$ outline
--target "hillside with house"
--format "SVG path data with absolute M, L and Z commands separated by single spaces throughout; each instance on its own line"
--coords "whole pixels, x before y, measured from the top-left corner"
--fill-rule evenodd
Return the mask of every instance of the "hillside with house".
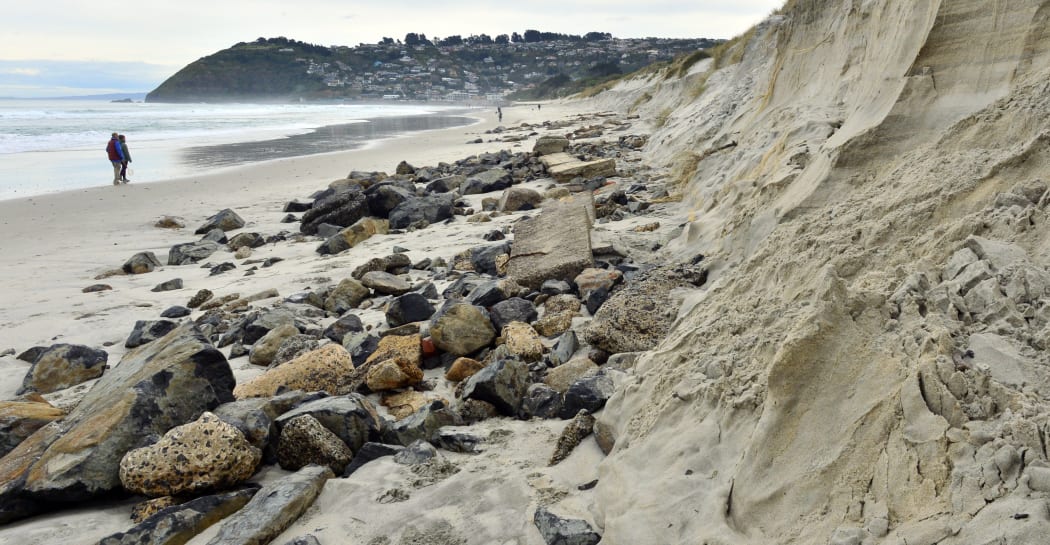
M 597 31 L 580 36 L 527 30 L 524 34 L 455 36 L 428 39 L 425 34 L 407 33 L 404 39 L 383 38 L 379 43 L 354 46 L 321 46 L 284 38 L 260 38 L 252 42 L 243 42 L 196 61 L 174 74 L 146 97 L 147 102 L 177 102 L 255 100 L 355 100 L 478 101 L 497 102 L 514 93 L 520 98 L 550 98 L 570 92 L 716 45 L 720 41 L 708 39 L 669 39 L 665 38 L 621 39 Z

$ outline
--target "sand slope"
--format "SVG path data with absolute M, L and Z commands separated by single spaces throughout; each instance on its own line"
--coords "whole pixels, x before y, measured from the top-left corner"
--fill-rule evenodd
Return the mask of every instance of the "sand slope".
M 1039 317 L 1049 300 L 1040 283 L 1035 297 L 1009 299 L 1018 268 L 1040 276 L 1048 270 L 1045 197 L 1013 199 L 1048 176 L 1047 2 L 794 1 L 724 54 L 743 60 L 712 73 L 699 68 L 683 79 L 630 81 L 597 100 L 664 121 L 650 140 L 651 157 L 680 170 L 692 223 L 672 249 L 679 258 L 705 254 L 719 279 L 661 346 L 641 362 L 633 381 L 612 401 L 601 418 L 619 430 L 618 448 L 603 464 L 596 508 L 608 543 L 939 543 L 1037 543 L 1050 527 L 1045 492 L 1030 490 L 1030 479 L 1047 464 L 1046 321 Z M 998 262 L 976 292 L 957 282 L 948 262 L 971 234 L 1012 245 L 1025 258 Z M 647 504 L 653 496 L 667 499 L 658 507 Z

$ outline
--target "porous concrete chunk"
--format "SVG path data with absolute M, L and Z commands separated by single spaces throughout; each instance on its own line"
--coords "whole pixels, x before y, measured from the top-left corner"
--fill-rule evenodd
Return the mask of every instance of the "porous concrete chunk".
M 329 467 L 310 465 L 278 481 L 263 487 L 246 506 L 225 521 L 216 536 L 207 545 L 263 545 L 267 544 L 296 520 L 310 507 L 323 488 L 326 481 L 334 476 Z
M 156 444 L 130 451 L 124 456 L 120 464 L 120 479 L 125 489 L 138 494 L 155 497 L 195 494 L 214 489 L 222 490 L 245 481 L 252 475 L 262 458 L 262 452 L 250 443 L 238 429 L 206 411 L 198 420 L 169 430 Z
M 554 203 L 543 208 L 537 216 L 517 223 L 514 228 L 515 240 L 507 267 L 508 277 L 523 286 L 537 290 L 548 279 L 571 281 L 584 270 L 593 266 L 590 232 L 593 219 L 593 202 L 588 195 Z

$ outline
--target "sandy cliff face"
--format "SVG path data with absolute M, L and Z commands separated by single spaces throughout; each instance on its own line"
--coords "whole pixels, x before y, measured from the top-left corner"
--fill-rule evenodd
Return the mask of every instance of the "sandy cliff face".
M 1050 256 L 1047 209 L 1050 198 L 1050 1 L 795 0 L 723 54 L 718 71 L 709 60 L 683 78 L 628 81 L 598 98 L 605 106 L 627 108 L 660 121 L 648 152 L 682 174 L 691 221 L 670 250 L 682 258 L 704 253 L 716 274 L 702 301 L 684 314 L 665 343 L 642 359 L 635 374 L 610 403 L 601 419 L 616 430 L 617 446 L 602 466 L 595 517 L 605 526 L 604 543 L 1040 543 L 1050 531 L 1047 436 L 1050 411 Z

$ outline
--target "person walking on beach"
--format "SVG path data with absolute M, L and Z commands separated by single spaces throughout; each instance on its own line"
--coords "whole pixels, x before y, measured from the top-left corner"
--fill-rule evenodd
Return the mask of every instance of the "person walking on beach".
M 107 145 L 106 150 L 109 159 L 112 165 L 114 174 L 113 185 L 120 185 L 121 171 L 124 159 L 122 147 L 117 132 L 112 133 L 111 139 Z
M 126 142 L 125 135 L 121 134 L 118 137 L 122 154 L 122 160 L 120 174 L 120 179 L 122 183 L 126 184 L 131 181 L 127 177 L 128 164 L 132 161 Z
M 497 111 L 498 119 L 499 122 L 502 122 L 502 112 L 501 107 L 497 107 Z

